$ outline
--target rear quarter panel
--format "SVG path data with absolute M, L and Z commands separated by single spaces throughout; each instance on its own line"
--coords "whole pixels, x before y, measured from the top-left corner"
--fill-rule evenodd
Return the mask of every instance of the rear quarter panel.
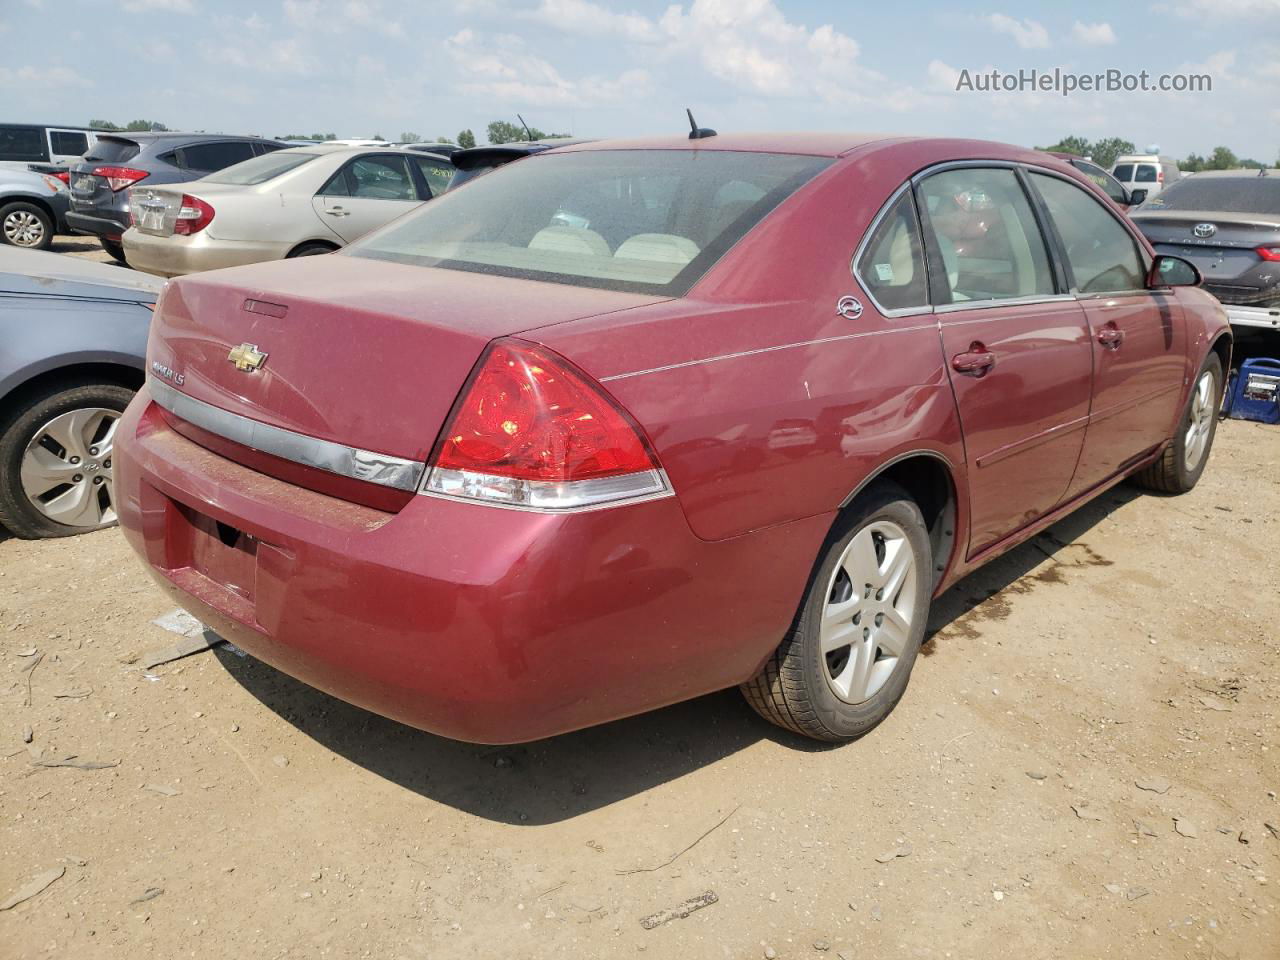
M 851 275 L 850 260 L 866 228 L 890 194 L 912 171 L 871 158 L 839 160 L 775 211 L 731 251 L 685 299 L 525 333 L 568 356 L 597 378 L 643 424 L 699 538 L 716 541 L 799 518 L 834 512 L 859 485 L 880 466 L 911 450 L 929 450 L 946 460 L 963 497 L 961 436 L 934 318 L 930 314 L 892 319 L 882 317 Z M 865 307 L 860 319 L 849 320 L 835 312 L 838 299 L 856 295 Z

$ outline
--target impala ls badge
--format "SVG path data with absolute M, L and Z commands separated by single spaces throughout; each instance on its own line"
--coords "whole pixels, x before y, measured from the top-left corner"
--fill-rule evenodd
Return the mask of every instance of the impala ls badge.
M 234 364 L 237 370 L 245 372 L 254 372 L 261 368 L 268 358 L 268 354 L 259 350 L 256 344 L 243 343 L 229 351 L 228 360 Z
M 1199 238 L 1208 238 L 1213 236 L 1216 232 L 1216 226 L 1211 223 L 1198 223 L 1193 229 L 1194 235 Z

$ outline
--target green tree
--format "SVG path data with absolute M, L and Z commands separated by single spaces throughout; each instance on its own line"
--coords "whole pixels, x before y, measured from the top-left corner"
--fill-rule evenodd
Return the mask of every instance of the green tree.
M 1250 158 L 1243 158 L 1239 160 L 1239 167 L 1247 169 L 1265 169 L 1266 165 Z
M 442 144 L 454 145 L 454 141 L 446 136 L 441 135 L 436 138 L 435 142 Z
M 1234 168 L 1238 166 L 1238 160 L 1235 154 L 1229 149 L 1224 146 L 1215 147 L 1208 161 L 1206 169 L 1213 170 L 1225 170 Z
M 1189 173 L 1199 172 L 1206 169 L 1206 162 L 1204 156 L 1193 153 L 1188 155 L 1185 159 L 1179 162 L 1179 167 L 1181 171 Z
M 421 142 L 422 138 L 419 134 L 412 132 L 402 132 L 400 135 L 399 142 L 410 144 Z
M 94 119 L 96 120 L 90 120 L 88 125 L 92 130 L 114 131 L 118 131 L 123 128 L 111 121 Z
M 1110 137 L 1095 142 L 1090 146 L 1089 154 L 1094 162 L 1105 169 L 1109 169 L 1120 155 L 1135 153 L 1135 146 L 1132 142 L 1116 137 Z
M 1057 144 L 1041 148 L 1047 152 L 1066 153 L 1082 157 L 1090 154 L 1090 142 L 1085 138 L 1073 135 L 1062 138 Z
M 468 128 L 460 131 L 457 138 L 457 142 L 460 147 L 467 148 L 472 148 L 476 146 L 476 141 L 475 136 L 472 130 Z
M 547 133 L 535 127 L 530 127 L 526 133 L 524 126 L 506 121 L 497 120 L 489 123 L 487 127 L 487 133 L 489 144 L 499 144 L 529 140 L 541 140 L 545 139 L 567 137 L 568 133 Z
M 165 125 L 157 121 L 145 120 L 142 119 L 129 122 L 123 129 L 129 132 L 167 131 L 169 128 Z

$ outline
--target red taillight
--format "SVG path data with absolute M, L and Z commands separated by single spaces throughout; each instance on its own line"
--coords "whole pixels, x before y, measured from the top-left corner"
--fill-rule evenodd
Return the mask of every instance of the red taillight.
M 1161 171 L 1157 171 L 1157 183 L 1163 183 L 1164 179 L 1164 174 L 1163 170 L 1159 170 Z
M 543 348 L 508 339 L 494 344 L 485 354 L 453 413 L 424 485 L 426 492 L 542 509 L 571 509 L 662 495 L 670 490 L 637 425 L 594 381 L 558 356 Z
M 117 192 L 130 186 L 149 176 L 148 172 L 132 168 L 120 166 L 98 166 L 93 171 L 93 175 L 105 178 L 111 190 Z
M 204 229 L 214 218 L 215 212 L 211 205 L 199 198 L 184 194 L 181 199 L 181 208 L 174 223 L 173 234 L 182 235 L 192 235 Z
M 1273 262 L 1280 262 L 1280 246 L 1272 246 L 1270 247 L 1265 246 L 1257 248 L 1256 252 L 1263 260 Z
M 69 171 L 61 171 L 53 174 L 56 178 L 64 183 L 64 184 L 69 185 L 70 181 L 70 175 Z

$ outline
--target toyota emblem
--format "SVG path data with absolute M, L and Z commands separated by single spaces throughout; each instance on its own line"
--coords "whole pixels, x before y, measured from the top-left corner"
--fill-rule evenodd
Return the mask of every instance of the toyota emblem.
M 1198 223 L 1193 229 L 1194 235 L 1198 238 L 1208 238 L 1212 236 L 1216 233 L 1216 226 L 1211 223 Z

